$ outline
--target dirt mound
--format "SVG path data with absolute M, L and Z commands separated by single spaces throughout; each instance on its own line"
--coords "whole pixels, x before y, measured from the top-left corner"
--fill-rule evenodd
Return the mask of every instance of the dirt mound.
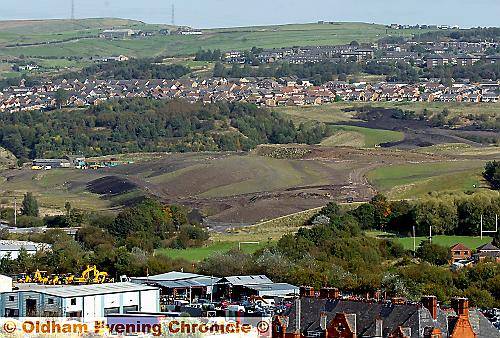
M 126 179 L 116 176 L 107 176 L 92 181 L 87 184 L 87 190 L 93 193 L 103 195 L 118 195 L 126 193 L 131 191 L 137 188 L 136 184 Z
M 265 156 L 278 159 L 301 159 L 312 151 L 306 146 L 302 145 L 259 145 L 255 151 L 256 155 Z

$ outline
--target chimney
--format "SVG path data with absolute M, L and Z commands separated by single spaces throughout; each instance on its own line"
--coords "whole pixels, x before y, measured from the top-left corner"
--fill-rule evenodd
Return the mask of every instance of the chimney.
M 323 299 L 336 299 L 340 298 L 340 293 L 338 289 L 336 288 L 328 287 L 324 287 L 320 289 L 320 298 Z
M 456 297 L 458 298 L 453 298 L 451 303 L 452 307 L 456 313 L 458 317 L 469 317 L 469 306 L 468 299 L 466 298 L 462 298 Z
M 423 306 L 429 310 L 433 319 L 436 320 L 437 318 L 437 300 L 436 296 L 423 296 L 421 301 Z
M 300 297 L 309 297 L 311 298 L 315 296 L 314 288 L 307 286 L 301 286 L 300 289 Z

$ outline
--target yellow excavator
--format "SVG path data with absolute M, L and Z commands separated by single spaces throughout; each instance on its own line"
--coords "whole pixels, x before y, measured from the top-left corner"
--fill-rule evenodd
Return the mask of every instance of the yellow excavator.
M 81 277 L 74 277 L 73 279 L 73 283 L 76 284 L 101 284 L 106 282 L 108 278 L 108 276 L 107 272 L 102 272 L 97 269 L 95 265 L 93 266 L 87 266 L 87 269 L 83 271 Z
M 48 284 L 49 280 L 49 279 L 46 275 L 45 277 L 46 271 L 41 271 L 37 269 L 34 275 L 33 280 L 34 283 L 43 284 Z

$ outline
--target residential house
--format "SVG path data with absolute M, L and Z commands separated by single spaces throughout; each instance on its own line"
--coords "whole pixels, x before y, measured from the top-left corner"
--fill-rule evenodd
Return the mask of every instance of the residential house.
M 457 243 L 459 244 L 456 244 L 450 248 L 452 259 L 451 257 L 451 262 L 453 263 L 469 259 L 472 257 L 472 253 L 471 249 L 470 249 L 461 243 Z
M 474 256 L 475 261 L 492 260 L 497 261 L 495 262 L 500 262 L 500 249 L 492 244 L 493 243 L 489 243 L 479 247 L 476 249 L 477 253 Z

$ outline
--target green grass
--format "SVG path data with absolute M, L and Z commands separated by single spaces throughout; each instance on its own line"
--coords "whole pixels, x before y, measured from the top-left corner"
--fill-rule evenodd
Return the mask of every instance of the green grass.
M 190 261 L 197 262 L 209 257 L 218 252 L 226 252 L 238 248 L 238 242 L 215 242 L 203 247 L 197 248 L 189 248 L 184 250 L 178 249 L 171 249 L 167 248 L 163 249 L 159 249 L 155 252 L 158 254 L 162 254 L 174 259 L 184 259 Z M 241 244 L 241 250 L 246 253 L 253 253 L 267 244 L 263 242 L 259 244 Z
M 250 49 L 254 46 L 264 48 L 311 45 L 326 45 L 345 44 L 355 40 L 359 42 L 373 42 L 387 35 L 398 36 L 410 36 L 418 31 L 410 30 L 388 30 L 382 25 L 359 23 L 337 23 L 332 25 L 325 25 L 313 24 L 249 27 L 205 30 L 203 36 L 155 36 L 146 38 L 116 41 L 109 41 L 96 38 L 75 40 L 75 41 L 53 45 L 41 45 L 26 47 L 2 48 L 0 54 L 18 56 L 22 54 L 26 56 L 56 56 L 60 57 L 79 56 L 83 57 L 96 56 L 108 56 L 112 54 L 123 54 L 135 57 L 158 55 L 164 55 L 169 56 L 194 54 L 198 49 L 219 49 L 223 50 L 240 49 Z M 114 27 L 127 27 L 148 30 L 158 30 L 160 25 L 146 25 L 135 21 L 131 21 L 106 19 L 107 20 L 79 21 L 72 22 L 61 20 L 52 20 L 44 22 L 33 22 L 15 27 L 9 27 L 5 24 L 0 26 L 0 44 L 56 41 L 68 38 L 86 37 L 98 34 L 99 30 Z
M 397 108 L 412 111 L 419 113 L 426 109 L 432 113 L 437 113 L 442 111 L 446 108 L 450 113 L 450 117 L 456 116 L 479 115 L 485 114 L 488 115 L 500 115 L 500 103 L 481 103 L 441 102 L 337 102 L 335 103 L 309 107 L 281 107 L 273 108 L 273 110 L 284 114 L 296 122 L 317 121 L 327 123 L 338 123 L 344 121 L 352 121 L 356 112 L 347 112 L 343 109 L 350 108 L 355 108 L 367 106 L 387 108 Z
M 454 236 L 436 235 L 438 236 L 433 236 L 432 241 L 434 243 L 446 247 L 450 247 L 458 243 L 462 243 L 463 244 L 472 250 L 474 250 L 478 247 L 484 244 L 491 243 L 492 238 L 488 236 L 484 236 L 482 240 L 480 237 L 470 236 Z M 413 242 L 413 237 L 397 237 L 395 234 L 379 231 L 372 230 L 374 231 L 367 231 L 366 235 L 370 237 L 374 237 L 382 239 L 390 239 L 396 241 L 402 245 L 407 250 L 413 250 L 414 240 Z M 428 240 L 428 237 L 415 237 L 416 248 L 424 241 Z
M 413 198 L 427 194 L 434 191 L 465 191 L 472 190 L 474 185 L 480 187 L 482 183 L 481 178 L 482 169 L 484 165 L 484 161 L 474 160 L 468 161 L 456 161 L 395 165 L 383 167 L 373 170 L 367 174 L 367 178 L 378 189 L 386 193 L 392 198 Z
M 388 130 L 375 129 L 353 126 L 335 126 L 331 128 L 336 132 L 351 132 L 361 136 L 362 140 L 363 146 L 367 148 L 372 148 L 379 145 L 383 143 L 400 141 L 404 138 L 404 134 L 401 132 L 392 131 Z
M 312 121 L 316 121 L 326 123 L 335 123 L 353 120 L 353 112 L 346 112 L 341 109 L 351 106 L 340 102 L 338 103 L 327 104 L 315 106 L 286 106 L 273 108 L 274 111 L 285 115 L 297 123 Z
M 480 246 L 484 244 L 490 243 L 493 239 L 490 237 L 483 237 L 482 241 L 480 237 L 456 236 L 433 236 L 432 242 L 439 245 L 446 247 L 450 247 L 458 243 L 461 243 L 473 250 Z M 409 237 L 410 238 L 397 238 L 396 241 L 403 245 L 405 249 L 409 250 L 413 250 L 413 238 Z M 416 237 L 416 246 L 418 247 L 422 241 L 428 240 L 428 237 Z
M 13 172 L 17 175 L 0 184 L 0 197 L 9 197 L 16 196 L 20 199 L 28 191 L 33 193 L 37 198 L 41 207 L 49 211 L 54 211 L 63 210 L 64 204 L 68 201 L 74 206 L 86 210 L 105 210 L 111 208 L 111 202 L 100 198 L 100 196 L 86 191 L 85 186 L 86 182 L 102 176 L 92 176 L 82 171 L 71 169 L 54 169 L 50 171 L 37 171 Z M 81 182 L 82 186 L 78 188 L 72 188 L 65 182 Z

